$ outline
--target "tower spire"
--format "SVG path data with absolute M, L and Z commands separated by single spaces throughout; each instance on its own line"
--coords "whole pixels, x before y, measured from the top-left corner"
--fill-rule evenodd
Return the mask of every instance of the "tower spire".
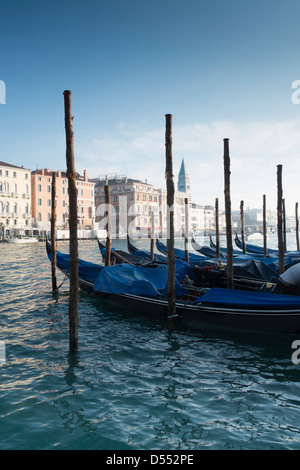
M 190 182 L 188 173 L 185 165 L 184 158 L 182 158 L 182 160 L 180 170 L 178 176 L 178 191 L 181 192 L 189 193 L 190 191 Z

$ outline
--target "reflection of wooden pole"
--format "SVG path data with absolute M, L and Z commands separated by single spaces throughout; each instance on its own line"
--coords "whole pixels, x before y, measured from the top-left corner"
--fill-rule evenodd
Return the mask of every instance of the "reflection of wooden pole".
M 175 191 L 174 189 L 173 174 L 172 151 L 172 115 L 168 114 L 166 116 L 165 144 L 166 150 L 166 173 L 165 171 L 166 178 L 167 200 L 167 206 L 168 214 L 167 221 L 168 227 L 167 234 L 168 232 L 167 245 L 167 264 L 168 276 L 167 280 L 168 300 L 168 317 L 170 318 L 176 315 L 176 306 L 175 302 L 176 298 L 175 291 L 175 260 L 174 237 L 174 195 Z
M 246 252 L 245 237 L 245 228 L 244 211 L 244 201 L 241 201 L 240 205 L 240 209 L 241 227 L 241 234 L 242 240 L 243 254 L 247 253 Z
M 264 250 L 264 254 L 267 255 L 267 238 L 266 221 L 266 195 L 263 195 L 263 234 Z
M 189 261 L 188 241 L 189 233 L 189 199 L 187 198 L 185 198 L 185 239 L 185 244 L 184 242 L 185 248 L 185 261 Z
M 108 220 L 107 227 L 107 236 L 105 254 L 105 266 L 110 266 L 111 262 L 111 247 L 112 243 L 111 236 L 111 208 L 110 191 L 108 182 L 108 178 L 106 181 L 105 188 L 105 201 L 107 209 L 107 216 Z
M 219 258 L 220 256 L 220 244 L 219 225 L 219 201 L 217 197 L 215 200 L 215 218 L 216 236 L 216 257 Z
M 78 247 L 77 224 L 77 196 L 76 177 L 74 157 L 74 144 L 73 121 L 71 106 L 71 91 L 64 91 L 65 117 L 66 145 L 66 155 L 69 197 L 69 221 L 70 243 L 70 281 L 69 304 L 69 339 L 70 351 L 76 351 L 78 347 L 78 288 L 79 284 L 78 279 Z
M 296 237 L 297 251 L 299 251 L 299 225 L 298 208 L 298 202 L 296 202 L 295 207 L 296 226 Z
M 57 278 L 56 265 L 57 261 L 56 250 L 56 172 L 52 172 L 52 183 L 51 190 L 52 188 L 51 197 L 51 254 L 52 276 L 52 290 L 55 291 L 57 290 Z
M 224 185 L 225 205 L 226 227 L 227 251 L 227 288 L 232 289 L 233 287 L 233 255 L 232 238 L 231 215 L 230 185 L 230 167 L 229 144 L 229 139 L 224 139 Z
M 154 259 L 154 247 L 155 229 L 155 222 L 154 213 L 155 212 L 151 211 L 151 234 L 150 251 L 150 257 L 153 261 Z
M 282 222 L 282 192 L 283 194 L 282 187 L 282 165 L 277 165 L 277 228 L 278 240 L 279 262 L 279 274 L 283 273 L 285 269 L 284 266 L 284 247 L 283 243 Z

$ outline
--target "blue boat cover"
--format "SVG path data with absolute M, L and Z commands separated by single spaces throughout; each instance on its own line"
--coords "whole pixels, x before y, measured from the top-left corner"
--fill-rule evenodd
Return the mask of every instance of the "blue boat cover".
M 95 282 L 94 289 L 97 292 L 105 293 L 130 294 L 154 297 L 162 296 L 167 297 L 167 265 L 162 265 L 156 268 L 150 268 L 130 265 L 126 263 L 102 268 Z M 176 298 L 186 292 L 179 282 L 182 280 L 182 271 L 180 274 L 176 271 Z
M 78 262 L 78 271 L 79 277 L 83 278 L 83 279 L 88 281 L 94 283 L 103 267 L 103 266 L 99 265 L 79 259 Z M 70 264 L 70 255 L 62 253 L 57 250 L 57 266 L 64 271 L 69 272 L 70 267 L 69 262 Z M 48 257 L 51 262 L 51 251 L 47 249 Z
M 294 296 L 276 294 L 259 292 L 246 291 L 216 288 L 212 288 L 197 299 L 197 303 L 206 304 L 221 307 L 228 308 L 241 307 L 248 308 L 279 309 L 300 308 L 300 296 Z

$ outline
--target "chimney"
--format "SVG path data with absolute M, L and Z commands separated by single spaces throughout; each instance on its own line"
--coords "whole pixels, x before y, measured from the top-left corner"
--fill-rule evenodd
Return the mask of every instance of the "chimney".
M 86 181 L 87 183 L 88 179 L 87 172 L 88 171 L 84 170 L 84 181 Z

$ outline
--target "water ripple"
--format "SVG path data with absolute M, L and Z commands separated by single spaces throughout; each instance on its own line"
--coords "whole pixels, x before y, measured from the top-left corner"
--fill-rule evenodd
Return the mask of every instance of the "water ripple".
M 79 353 L 74 357 L 68 354 L 68 284 L 56 295 L 51 294 L 51 274 L 43 243 L 20 250 L 7 245 L 0 247 L 0 270 L 1 282 L 0 315 L 1 339 L 6 342 L 7 362 L 0 366 L 0 395 L 1 449 L 189 449 L 299 449 L 300 429 L 297 417 L 299 406 L 299 367 L 291 363 L 291 338 L 278 338 L 224 333 L 177 331 L 171 333 L 156 319 L 134 317 L 112 308 L 107 304 L 80 294 L 79 309 Z M 92 241 L 80 244 L 81 253 L 88 259 L 99 259 L 98 249 Z

